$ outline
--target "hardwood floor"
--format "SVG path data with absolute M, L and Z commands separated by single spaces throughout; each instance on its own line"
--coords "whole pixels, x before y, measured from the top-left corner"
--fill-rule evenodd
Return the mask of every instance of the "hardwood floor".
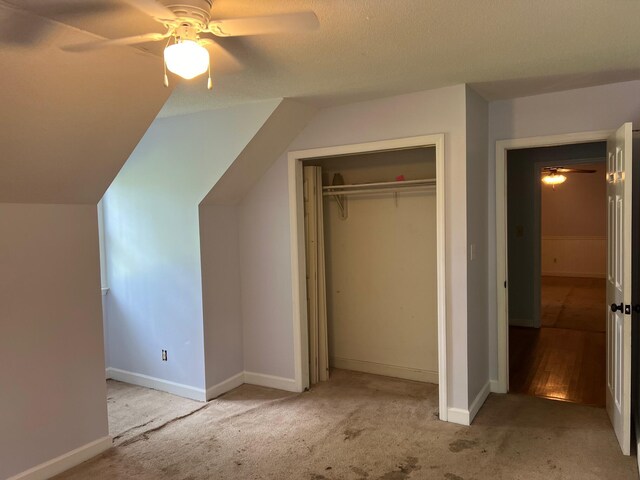
M 594 308 L 594 298 L 600 300 L 605 287 L 603 282 L 584 281 L 583 279 L 555 278 L 542 284 L 542 299 L 543 325 L 540 329 L 516 327 L 509 328 L 510 391 L 547 398 L 596 406 L 605 407 L 606 355 L 605 313 L 599 308 Z M 548 314 L 545 323 L 544 312 L 555 312 L 554 317 L 561 320 L 551 322 Z M 571 321 L 562 321 L 563 311 L 572 313 L 565 316 Z M 545 324 L 567 326 L 571 328 L 559 328 Z
M 542 277 L 541 286 L 541 324 L 545 327 L 551 327 L 606 332 L 606 282 L 604 278 L 579 278 L 557 277 Z

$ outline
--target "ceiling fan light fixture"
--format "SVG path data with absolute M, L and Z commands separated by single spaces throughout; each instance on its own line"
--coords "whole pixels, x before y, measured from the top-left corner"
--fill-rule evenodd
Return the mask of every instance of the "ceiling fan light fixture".
M 566 176 L 561 174 L 554 173 L 552 174 L 548 174 L 542 177 L 542 182 L 546 185 L 551 185 L 553 186 L 561 184 L 565 182 L 567 178 Z
M 168 70 L 177 75 L 185 79 L 191 79 L 204 73 L 209 69 L 209 53 L 207 49 L 194 40 L 178 40 L 177 42 L 166 47 L 164 51 L 164 59 Z

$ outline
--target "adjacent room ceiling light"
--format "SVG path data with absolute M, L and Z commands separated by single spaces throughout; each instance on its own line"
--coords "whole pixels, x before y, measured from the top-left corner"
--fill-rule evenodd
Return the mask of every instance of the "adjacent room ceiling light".
M 565 182 L 567 178 L 565 175 L 554 173 L 550 173 L 552 174 L 546 174 L 546 175 L 542 177 L 542 181 L 544 184 L 553 186 L 561 184 Z
M 210 61 L 208 50 L 194 40 L 177 40 L 174 44 L 167 46 L 164 51 L 164 58 L 168 70 L 177 75 L 185 79 L 191 79 L 204 73 L 208 70 Z

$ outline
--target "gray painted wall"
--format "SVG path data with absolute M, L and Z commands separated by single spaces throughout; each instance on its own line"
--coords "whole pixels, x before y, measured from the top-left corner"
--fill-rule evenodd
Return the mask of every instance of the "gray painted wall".
M 207 388 L 214 386 L 244 370 L 240 281 L 240 256 L 238 216 L 239 207 L 229 206 L 200 205 L 201 258 L 204 318 L 204 341 L 206 368 L 206 380 Z
M 467 209 L 467 239 L 469 247 L 467 253 L 467 289 L 468 301 L 467 310 L 468 388 L 468 401 L 470 405 L 489 382 L 489 367 L 487 279 L 488 271 L 488 246 L 487 205 L 485 200 L 488 193 L 487 169 L 488 113 L 488 103 L 471 88 L 466 87 L 466 163 Z
M 254 308 L 264 306 L 252 293 L 248 295 L 243 292 L 243 287 L 253 288 L 251 273 L 241 277 L 242 268 L 250 272 L 253 267 L 280 261 L 279 257 L 271 257 L 270 252 L 265 252 L 259 237 L 244 236 L 241 243 L 240 228 L 249 228 L 246 223 L 255 221 L 242 214 L 241 202 L 251 202 L 250 191 L 257 190 L 260 180 L 312 117 L 316 108 L 287 99 L 281 101 L 202 201 L 200 205 L 201 247 L 205 344 L 205 357 L 207 389 L 243 371 L 247 349 L 243 346 L 243 314 L 258 316 L 262 313 Z M 279 311 L 286 310 L 286 306 L 279 304 L 280 297 L 261 297 L 259 299 Z M 269 212 L 261 212 L 256 222 L 270 221 Z M 248 371 L 260 371 L 259 367 L 252 362 L 250 353 Z M 276 329 L 263 332 L 269 339 L 280 332 Z M 252 349 L 261 352 L 264 346 L 260 342 L 250 345 Z M 262 292 L 257 285 L 258 296 Z M 270 276 L 266 282 L 274 280 Z
M 108 435 L 101 307 L 97 214 L 95 205 L 64 205 L 0 204 L 0 357 L 0 430 L 0 478 L 6 478 Z
M 239 230 L 244 354 L 244 365 L 246 371 L 288 378 L 294 378 L 293 349 L 291 271 L 287 172 L 286 159 L 284 155 L 269 169 L 244 199 L 240 206 Z
M 184 116 L 156 119 L 104 196 L 105 246 L 109 293 L 107 297 L 107 324 L 110 367 L 154 377 L 201 389 L 205 388 L 205 370 L 199 218 L 198 205 L 273 112 L 280 99 Z M 169 361 L 161 362 L 161 349 L 168 350 Z
M 495 208 L 495 146 L 497 140 L 600 130 L 613 130 L 626 121 L 633 121 L 638 126 L 640 119 L 640 81 L 620 83 L 494 102 L 489 105 L 489 145 L 488 168 L 489 190 L 488 200 L 489 210 L 489 272 L 488 285 L 489 289 L 490 351 L 490 370 L 492 379 L 497 379 L 498 374 L 497 355 L 496 289 Z
M 294 150 L 374 141 L 428 134 L 445 133 L 445 162 L 447 241 L 446 266 L 448 272 L 447 285 L 447 309 L 450 320 L 448 355 L 451 375 L 449 389 L 450 406 L 467 409 L 468 405 L 467 374 L 467 217 L 466 182 L 459 179 L 466 179 L 466 149 L 465 86 L 452 87 L 330 108 L 319 112 L 287 150 Z M 293 377 L 293 360 L 288 188 L 286 156 L 282 156 L 249 194 L 242 205 L 240 228 L 245 367 L 266 374 Z

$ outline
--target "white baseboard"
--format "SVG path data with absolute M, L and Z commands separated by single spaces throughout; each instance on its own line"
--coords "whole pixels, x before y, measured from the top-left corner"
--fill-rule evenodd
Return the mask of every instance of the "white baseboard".
M 206 391 L 202 389 L 138 373 L 131 372 L 109 367 L 107 370 L 107 377 L 115 380 L 171 393 L 183 397 L 199 401 L 206 401 Z
M 110 368 L 105 368 L 105 379 L 107 380 L 111 379 L 111 377 Z
M 531 319 L 509 318 L 508 323 L 509 321 L 509 326 L 523 327 L 532 328 L 539 328 L 540 326 L 539 324 L 535 326 L 533 319 L 532 319 Z
M 507 393 L 505 389 L 502 388 L 498 380 L 490 380 L 490 392 L 495 393 Z
M 245 383 L 293 392 L 299 392 L 294 379 L 280 377 L 252 372 L 241 372 L 205 390 L 186 385 L 157 378 L 146 375 L 109 367 L 106 371 L 106 378 L 154 389 L 199 401 L 207 401 L 217 397 Z
M 330 357 L 330 366 L 337 368 L 393 377 L 436 384 L 438 384 L 438 372 L 429 370 L 398 366 L 366 361 L 350 359 L 338 357 Z
M 448 408 L 448 416 L 447 421 L 453 423 L 469 426 L 484 403 L 490 392 L 491 381 L 487 381 L 487 382 L 472 402 L 468 410 L 457 408 Z
M 634 416 L 634 424 L 636 435 L 636 452 L 638 472 L 640 473 L 640 435 L 636 432 L 640 432 L 640 419 Z
M 449 407 L 447 410 L 448 414 L 447 419 L 448 422 L 467 426 L 470 425 L 469 418 L 469 411 L 464 409 Z
M 244 383 L 266 387 L 288 391 L 293 392 L 298 392 L 302 391 L 298 388 L 294 379 L 287 378 L 245 371 L 244 374 Z
M 606 278 L 606 273 L 577 272 L 559 272 L 555 271 L 553 272 L 542 272 L 540 276 L 559 277 L 563 277 L 584 278 Z
M 105 436 L 48 461 L 27 470 L 21 473 L 11 477 L 6 480 L 45 480 L 76 466 L 85 461 L 90 459 L 108 449 L 112 446 L 112 438 L 109 436 Z
M 474 400 L 470 406 L 469 411 L 469 424 L 471 424 L 476 415 L 486 400 L 491 390 L 490 381 L 487 381 L 483 387 L 477 395 Z
M 207 389 L 206 394 L 207 401 L 215 398 L 233 389 L 238 387 L 244 383 L 244 371 L 237 374 Z

